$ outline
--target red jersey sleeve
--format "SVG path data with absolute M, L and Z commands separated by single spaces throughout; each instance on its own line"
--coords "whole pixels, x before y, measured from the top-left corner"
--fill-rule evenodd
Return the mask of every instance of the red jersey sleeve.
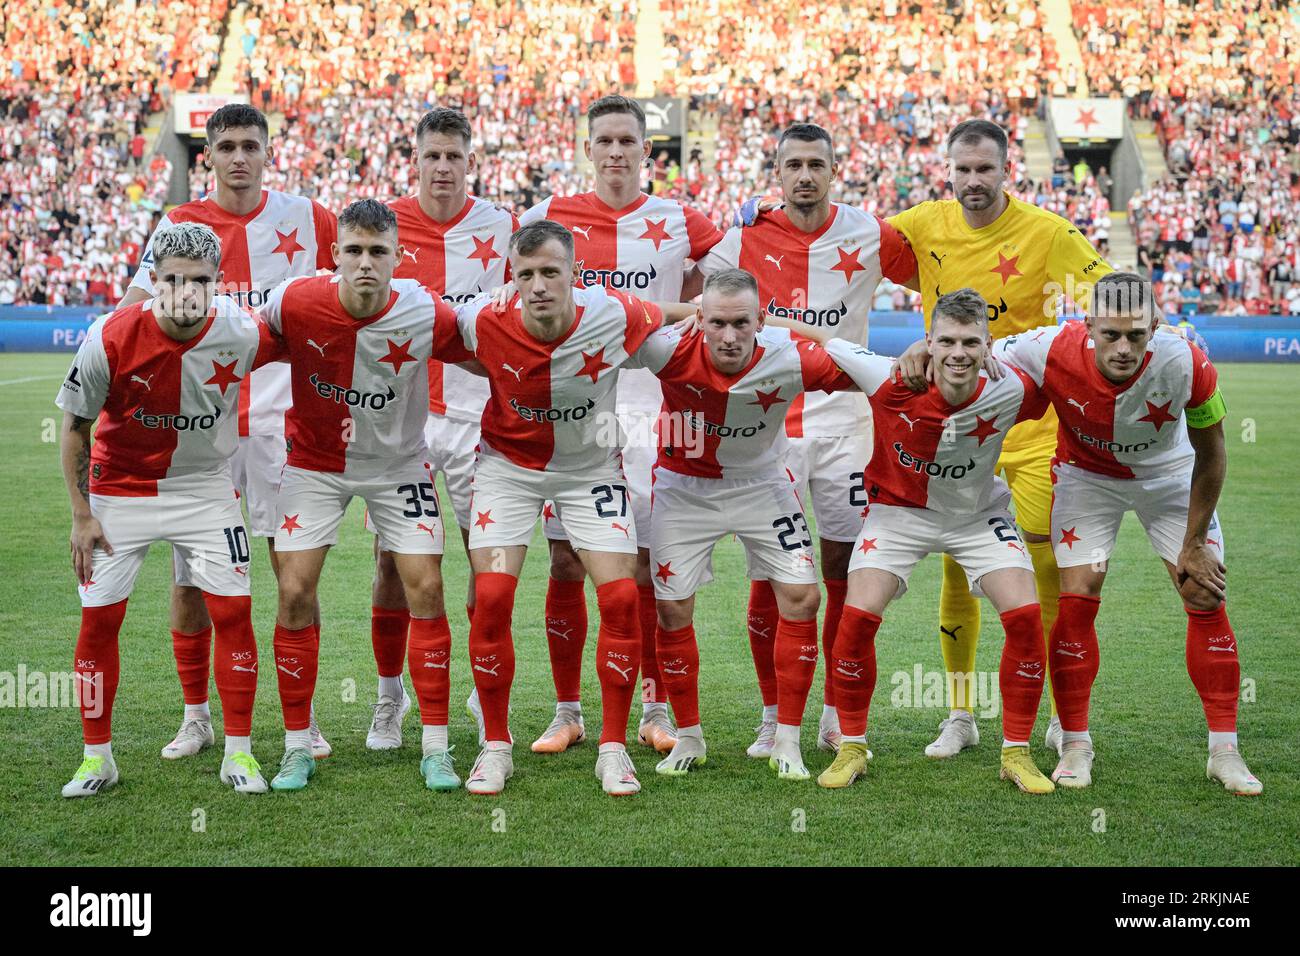
M 467 349 L 458 324 L 457 312 L 438 295 L 430 293 L 435 305 L 432 350 L 431 358 L 448 363 L 468 362 L 475 360 L 475 354 Z
M 511 282 L 513 278 L 512 271 L 509 260 L 508 250 L 504 267 L 504 282 Z M 512 228 L 511 233 L 517 232 L 520 227 L 519 217 L 513 213 L 511 213 Z
M 876 217 L 880 232 L 879 258 L 883 276 L 898 284 L 905 283 L 918 273 L 918 265 L 913 249 L 905 237 L 888 222 Z
M 1024 387 L 1024 397 L 1017 413 L 1016 422 L 1040 419 L 1046 412 L 1051 403 L 1043 391 L 1028 374 L 1017 368 L 1003 365 L 1011 373 L 1018 377 Z
M 1203 351 L 1193 344 L 1189 343 L 1189 347 L 1192 353 L 1193 369 L 1191 396 L 1187 404 L 1187 408 L 1198 408 L 1212 397 L 1217 388 L 1217 371 Z
M 683 204 L 683 208 L 690 247 L 688 257 L 697 262 L 715 246 L 723 238 L 723 234 L 710 220 L 697 210 Z
M 332 245 L 337 239 L 337 220 L 333 213 L 317 202 L 312 200 L 313 218 L 317 247 L 316 268 L 333 271 L 335 267 L 332 251 Z
M 793 333 L 792 338 L 796 344 L 801 365 L 804 391 L 818 390 L 828 392 L 851 390 L 858 388 L 853 379 L 837 365 L 824 348 L 812 340 Z
M 256 369 L 268 363 L 278 361 L 288 361 L 289 355 L 287 346 L 283 338 L 277 334 L 261 319 L 257 317 L 256 321 L 259 335 L 258 347 L 251 368 Z
M 660 328 L 663 322 L 662 312 L 655 303 L 645 301 L 620 291 L 610 290 L 609 294 L 622 304 L 627 319 L 625 332 L 624 349 L 630 355 L 639 349 L 648 336 Z

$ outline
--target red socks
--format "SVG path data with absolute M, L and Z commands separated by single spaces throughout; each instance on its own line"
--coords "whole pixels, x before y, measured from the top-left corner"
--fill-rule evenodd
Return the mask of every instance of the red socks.
M 588 621 L 583 580 L 565 581 L 551 578 L 548 585 L 545 607 L 546 633 L 557 702 L 575 702 L 580 700 L 582 656 L 587 636 Z
M 865 736 L 871 697 L 875 687 L 877 672 L 875 646 L 874 641 L 882 620 L 878 615 L 846 604 L 843 609 L 835 645 L 835 658 L 827 663 L 833 679 L 841 732 L 846 737 Z
M 411 617 L 408 608 L 387 608 L 372 605 L 371 640 L 379 677 L 401 677 L 407 650 L 407 638 L 411 623 Z
M 824 583 L 827 595 L 822 631 L 823 659 L 827 668 L 824 678 L 824 704 L 831 707 L 835 706 L 834 683 L 831 673 L 832 664 L 834 660 L 833 649 L 846 597 L 847 579 L 826 579 Z
M 314 624 L 295 630 L 290 630 L 277 623 L 274 630 L 273 647 L 279 692 L 286 731 L 308 730 L 310 720 L 310 712 L 317 676 L 319 649 L 319 630 Z
M 999 683 L 1003 709 L 1003 736 L 1009 742 L 1029 742 L 1042 694 L 1045 665 L 1045 651 L 1040 604 L 1034 603 L 1001 614 L 1005 637 L 1000 666 Z
M 818 654 L 817 620 L 792 621 L 779 616 L 776 634 L 774 659 L 777 677 L 778 723 L 788 726 L 797 726 L 801 724 L 806 702 L 813 682 Z
M 686 727 L 700 724 L 698 690 L 699 652 L 693 625 L 676 630 L 657 629 L 657 648 L 660 672 L 679 726 Z
M 1049 644 L 1052 689 L 1063 731 L 1083 732 L 1088 730 L 1088 714 L 1091 689 L 1099 669 L 1099 648 L 1094 624 L 1101 599 L 1063 592 L 1060 597 L 1058 617 L 1051 631 Z
M 202 704 L 209 699 L 209 662 L 211 651 L 212 628 L 210 626 L 190 635 L 172 629 L 173 648 L 177 669 L 183 692 L 183 699 L 186 704 Z
M 475 613 L 469 636 L 471 670 L 483 713 L 486 740 L 512 742 L 508 727 L 509 696 L 515 668 L 515 654 L 511 629 L 512 615 L 518 579 L 512 575 L 486 571 L 475 576 Z
M 765 580 L 754 580 L 751 585 L 748 613 L 748 632 L 751 650 L 763 705 L 771 706 L 777 703 L 777 675 L 774 657 L 775 645 L 775 635 L 779 617 L 775 594 L 769 582 Z
M 1226 613 L 1226 604 L 1221 604 L 1215 611 L 1205 611 L 1185 608 L 1188 618 L 1186 645 L 1186 658 L 1188 673 L 1201 699 L 1210 732 L 1235 732 L 1240 681 L 1240 670 L 1236 639 Z
M 667 693 L 660 674 L 656 647 L 657 631 L 657 607 L 653 585 L 638 586 L 638 611 L 641 640 L 641 686 L 643 703 L 666 703 Z
M 251 596 L 225 596 L 204 592 L 203 598 L 215 630 L 215 667 L 214 674 L 218 695 L 221 701 L 224 732 L 227 736 L 247 737 L 251 734 L 252 715 L 257 684 L 258 653 L 251 620 Z
M 450 687 L 449 665 L 450 661 L 451 637 L 448 620 L 445 614 L 434 619 L 410 618 L 409 654 L 411 677 L 423 725 L 445 726 L 448 722 Z M 396 673 L 400 674 L 400 662 Z
M 120 673 L 118 637 L 128 603 L 125 599 L 114 604 L 100 607 L 83 607 L 80 628 L 75 650 L 74 664 L 85 744 L 103 744 L 111 741 L 111 715 Z
M 600 617 L 596 660 L 602 698 L 602 733 L 600 743 L 626 743 L 627 724 L 632 701 L 635 695 L 642 647 L 638 619 L 638 590 L 633 578 L 623 578 L 600 585 L 597 589 L 597 599 Z

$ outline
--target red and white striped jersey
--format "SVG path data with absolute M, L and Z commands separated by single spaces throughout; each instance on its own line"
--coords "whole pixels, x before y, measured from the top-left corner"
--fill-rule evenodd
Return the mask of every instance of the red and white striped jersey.
M 1072 321 L 1060 326 L 1043 327 L 995 341 L 994 354 L 1028 374 L 1041 388 L 1054 407 L 1060 420 L 1055 460 L 1114 478 L 1140 478 L 1173 473 L 1192 466 L 1194 455 L 1183 418 L 1184 409 L 1201 407 L 1217 390 L 1217 371 L 1203 352 L 1177 334 L 1153 334 L 1137 374 L 1119 385 L 1105 378 L 1096 366 L 1094 345 L 1083 321 Z
M 659 307 L 627 294 L 598 287 L 574 288 L 577 317 L 569 331 L 548 343 L 536 339 L 523 324 L 517 295 L 502 314 L 494 311 L 490 297 L 484 296 L 458 308 L 457 317 L 465 347 L 475 354 L 487 373 L 491 394 L 481 422 L 481 455 L 501 457 L 518 466 L 535 470 L 576 471 L 604 467 L 617 461 L 624 441 L 616 416 L 615 388 L 622 365 L 663 322 Z
M 371 471 L 382 462 L 405 459 L 425 452 L 424 426 L 427 419 L 428 361 L 431 355 L 451 362 L 472 360 L 459 341 L 453 309 L 415 280 L 393 279 L 388 304 L 369 319 L 356 319 L 341 305 L 337 275 L 292 279 L 273 290 L 257 313 L 278 336 L 292 371 L 292 405 L 286 414 L 287 464 L 307 470 L 345 474 L 354 464 Z
M 454 307 L 505 284 L 510 277 L 507 255 L 510 237 L 519 224 L 515 216 L 471 195 L 458 215 L 443 224 L 433 220 L 421 209 L 417 196 L 411 195 L 387 203 L 397 216 L 399 240 L 405 253 L 393 276 L 415 279 Z M 485 378 L 431 358 L 429 365 L 429 412 L 461 421 L 478 423 L 488 398 L 488 387 Z
M 679 302 L 688 259 L 698 261 L 722 239 L 722 233 L 702 213 L 677 201 L 642 194 L 632 203 L 620 210 L 611 209 L 593 191 L 569 197 L 551 197 L 532 207 L 519 218 L 523 225 L 546 218 L 564 225 L 574 233 L 579 285 L 621 290 L 648 301 Z M 663 402 L 659 384 L 652 374 L 638 369 L 621 374 L 617 400 L 620 409 L 656 413 Z
M 337 217 L 316 201 L 272 190 L 263 190 L 261 204 L 246 216 L 234 216 L 217 205 L 213 195 L 180 205 L 163 215 L 155 232 L 178 222 L 199 222 L 212 228 L 221 242 L 223 282 L 220 291 L 250 310 L 260 307 L 271 290 L 287 279 L 335 269 L 330 245 L 337 239 Z M 291 403 L 288 365 L 273 363 L 257 371 L 241 391 L 239 435 L 283 434 L 285 412 Z M 152 235 L 130 286 L 152 294 L 156 293 L 148 273 L 153 266 Z
M 832 332 L 836 337 L 857 344 L 866 344 L 872 298 L 882 276 L 903 284 L 916 273 L 916 261 L 910 246 L 892 226 L 873 215 L 846 204 L 832 203 L 828 220 L 815 232 L 803 232 L 779 209 L 762 215 L 753 226 L 731 228 L 700 264 L 707 275 L 730 268 L 742 268 L 757 277 L 761 307 L 767 314 L 795 319 Z M 842 436 L 856 433 L 870 409 L 862 395 L 812 394 L 790 406 L 786 424 L 788 436 Z
M 748 477 L 780 472 L 780 448 L 784 444 L 782 424 L 789 405 L 807 390 L 841 390 L 854 388 L 854 383 L 816 343 L 791 334 L 787 328 L 764 327 L 757 333 L 753 356 L 747 366 L 736 374 L 725 374 L 715 367 L 703 334 L 699 330 L 684 337 L 672 326 L 651 336 L 632 359 L 655 373 L 662 385 L 665 402 L 657 424 L 659 447 L 657 467 L 685 475 L 712 478 Z
M 864 477 L 870 503 L 930 509 L 947 514 L 972 514 L 987 509 L 995 499 L 995 473 L 1004 438 L 1011 427 L 1020 421 L 1042 417 L 1048 403 L 1030 377 L 1011 367 L 1003 378 L 995 382 L 981 372 L 975 395 L 959 406 L 948 405 L 936 384 L 917 394 L 891 374 L 892 357 L 880 356 L 847 341 L 833 340 L 827 344 L 827 352 L 854 380 L 871 402 L 874 428 L 874 449 Z
M 154 496 L 165 492 L 220 499 L 234 496 L 229 460 L 238 446 L 238 413 L 241 385 L 252 369 L 277 351 L 268 331 L 231 298 L 220 294 L 213 299 L 212 314 L 203 332 L 187 342 L 177 341 L 160 330 L 149 299 L 99 318 L 88 330 L 56 399 L 59 407 L 83 419 L 98 419 L 91 455 L 90 492 L 112 496 Z

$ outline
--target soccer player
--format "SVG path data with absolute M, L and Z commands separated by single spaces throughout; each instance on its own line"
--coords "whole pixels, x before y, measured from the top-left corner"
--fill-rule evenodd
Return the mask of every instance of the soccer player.
M 404 252 L 393 276 L 416 280 L 454 307 L 509 280 L 506 249 L 518 222 L 512 214 L 467 193 L 466 182 L 476 169 L 477 157 L 471 146 L 472 128 L 464 115 L 455 109 L 437 108 L 425 114 L 416 126 L 415 141 L 419 179 L 418 192 L 387 203 L 397 216 L 398 240 Z M 484 378 L 431 358 L 429 364 L 429 412 L 425 433 L 432 475 L 443 474 L 462 539 L 468 548 L 470 486 L 479 436 L 479 424 L 489 391 Z M 376 575 L 373 588 L 371 636 L 379 677 L 378 697 L 365 746 L 375 750 L 400 747 L 402 721 L 411 704 L 401 680 L 410 619 L 402 583 L 391 555 L 377 547 Z M 471 574 L 467 611 L 473 613 L 473 582 Z
M 1233 793 L 1253 795 L 1263 791 L 1238 752 L 1236 722 L 1240 675 L 1237 639 L 1227 616 L 1223 535 L 1215 511 L 1227 470 L 1223 422 L 1226 412 L 1215 369 L 1201 350 L 1176 334 L 1155 334 L 1160 318 L 1150 285 L 1135 274 L 1114 272 L 1097 282 L 1086 321 L 1042 328 L 999 341 L 994 353 L 1029 375 L 1052 401 L 1061 424 L 1053 467 L 1052 542 L 1061 576 L 1060 609 L 1049 638 L 1053 689 L 1063 732 L 1062 750 L 1052 779 L 1066 787 L 1088 787 L 1094 755 L 1088 720 L 1091 689 L 1099 668 L 1099 646 L 1094 624 L 1111 556 L 1124 513 L 1134 510 L 1167 569 L 1187 612 L 1186 659 L 1188 673 L 1201 699 L 1209 729 L 1207 775 Z
M 219 291 L 247 308 L 258 308 L 271 290 L 289 277 L 310 275 L 334 268 L 329 249 L 336 236 L 335 216 L 313 200 L 262 188 L 264 170 L 274 157 L 266 119 L 260 111 L 245 104 L 228 104 L 216 110 L 207 121 L 204 161 L 215 173 L 216 189 L 209 196 L 180 205 L 163 216 L 157 231 L 179 222 L 199 222 L 212 228 L 221 241 L 223 286 Z M 250 534 L 266 539 L 273 572 L 278 566 L 275 548 L 275 495 L 285 458 L 284 414 L 290 403 L 289 368 L 278 361 L 257 370 L 241 387 L 238 414 L 238 447 L 232 464 L 235 482 L 248 508 Z M 173 648 L 184 697 L 184 713 L 178 734 L 162 749 L 162 757 L 172 759 L 193 755 L 213 743 L 208 697 L 212 627 L 199 589 L 190 581 L 186 565 L 176 556 L 171 608 Z M 156 293 L 150 277 L 154 264 L 151 242 L 119 308 L 146 300 Z M 313 753 L 327 757 L 331 748 L 315 726 L 313 713 Z
M 222 251 L 216 234 L 204 224 L 182 223 L 159 229 L 149 243 L 149 281 L 155 297 L 119 309 L 93 323 L 56 398 L 65 413 L 61 447 L 62 467 L 72 505 L 71 553 L 80 588 L 83 615 L 74 655 L 85 745 L 83 764 L 62 791 L 64 797 L 94 796 L 115 785 L 120 778 L 111 747 L 111 716 L 120 673 L 118 637 L 134 582 L 151 543 L 169 541 L 201 595 L 216 629 L 216 683 L 222 706 L 226 748 L 219 773 L 221 781 L 244 793 L 264 793 L 268 787 L 252 754 L 250 733 L 259 659 L 251 622 L 248 540 L 231 475 L 230 460 L 236 449 L 242 385 L 259 358 L 259 325 L 229 297 L 215 294 L 221 278 Z M 93 445 L 90 428 L 99 419 Z
M 549 500 L 596 588 L 600 618 L 596 668 L 602 691 L 603 728 L 595 772 L 605 792 L 617 796 L 637 793 L 641 787 L 624 743 L 642 647 L 637 627 L 637 590 L 633 579 L 637 549 L 636 524 L 619 459 L 622 437 L 615 413 L 615 390 L 620 366 L 661 323 L 664 308 L 676 319 L 691 313 L 690 306 L 662 306 L 598 286 L 575 288 L 574 240 L 568 229 L 552 221 L 542 219 L 517 230 L 508 249 L 516 290 L 502 314 L 487 295 L 463 306 L 456 313 L 466 348 L 475 353 L 490 382 L 490 398 L 481 423 L 480 455 L 473 480 L 470 558 L 475 577 L 475 607 L 469 640 L 471 666 L 485 725 L 485 744 L 465 785 L 472 794 L 498 794 L 514 771 L 508 713 L 515 658 L 510 626 L 516 587 L 536 520 Z
M 315 616 L 319 578 L 349 502 L 355 496 L 364 499 L 382 550 L 392 553 L 411 615 L 409 645 L 412 680 L 424 723 L 420 771 L 429 790 L 451 790 L 459 787 L 447 734 L 451 634 L 444 610 L 440 564 L 445 534 L 424 438 L 428 392 L 428 360 L 473 361 L 461 346 L 452 309 L 415 280 L 391 278 L 402 255 L 395 212 L 375 199 L 352 202 L 339 217 L 339 237 L 332 250 L 339 275 L 291 279 L 274 289 L 257 313 L 280 339 L 291 366 L 293 402 L 286 416 L 288 453 L 277 500 L 276 550 L 279 557 L 279 604 L 273 645 L 285 727 L 285 752 L 272 789 L 302 790 L 315 770 L 310 747 L 309 712 L 316 681 L 320 641 Z
M 1006 133 L 987 120 L 968 120 L 954 127 L 947 137 L 949 177 L 956 198 L 922 203 L 887 220 L 912 243 L 919 270 L 911 286 L 922 293 L 924 315 L 929 317 L 943 292 L 965 287 L 978 291 L 988 303 L 990 333 L 996 339 L 1030 329 L 1054 318 L 1062 296 L 1086 308 L 1090 285 L 1111 269 L 1076 227 L 1061 217 L 1010 196 L 1004 188 L 1011 171 Z M 1046 632 L 1055 618 L 1059 580 L 1049 536 L 1051 495 L 1050 460 L 1055 447 L 1056 415 L 1050 411 L 1040 420 L 1024 422 L 1007 437 L 998 467 L 1011 491 L 1017 522 L 1033 561 Z M 941 723 L 939 737 L 924 749 L 927 757 L 949 758 L 979 742 L 969 691 L 974 682 L 956 675 L 973 675 L 980 622 L 980 604 L 968 589 L 965 571 L 951 557 L 945 556 L 940 605 L 940 638 L 948 679 L 949 717 Z M 926 348 L 919 342 L 900 357 L 905 377 L 924 383 L 918 369 Z M 1048 727 L 1048 746 L 1059 746 L 1059 723 L 1053 718 Z
M 588 109 L 588 136 L 583 148 L 595 169 L 594 190 L 569 197 L 552 197 L 524 212 L 520 221 L 526 224 L 546 218 L 568 227 L 575 238 L 579 284 L 627 292 L 649 301 L 675 302 L 696 297 L 703 277 L 688 262 L 700 260 L 723 236 L 702 213 L 675 200 L 653 197 L 640 190 L 640 172 L 650 158 L 644 109 L 635 100 L 613 94 L 596 100 Z M 535 752 L 558 753 L 586 738 L 580 703 L 581 665 L 587 630 L 584 570 L 565 536 L 553 504 L 546 506 L 544 528 L 551 550 L 551 570 L 545 609 L 547 638 L 557 699 L 556 717 L 531 747 Z M 653 422 L 663 398 L 656 378 L 641 368 L 620 372 L 617 396 L 618 415 L 628 439 L 622 455 L 634 516 L 643 530 L 649 527 L 650 473 L 654 460 Z M 667 710 L 667 699 L 654 654 L 655 598 L 647 547 L 640 547 L 637 560 L 638 616 L 642 639 L 642 714 L 638 738 L 661 753 L 672 749 L 676 733 Z
M 946 552 L 959 562 L 972 593 L 987 595 L 1000 615 L 1006 634 L 999 675 L 1004 727 L 1000 774 L 1026 793 L 1049 793 L 1055 788 L 1031 760 L 1029 744 L 1043 685 L 1045 648 L 1032 564 L 1009 512 L 1010 494 L 994 471 L 1005 436 L 1016 423 L 1041 415 L 1047 405 L 1027 375 L 1009 374 L 995 380 L 981 373 L 991 346 L 986 302 L 977 292 L 966 288 L 943 295 L 936 301 L 926 339 L 935 381 L 926 391 L 915 392 L 892 374 L 892 360 L 841 340 L 827 342 L 827 351 L 870 398 L 874 421 L 874 451 L 864 473 L 869 502 L 850 564 L 847 601 L 827 670 L 833 675 L 843 739 L 834 763 L 817 778 L 823 788 L 848 787 L 865 769 L 869 757 L 865 738 L 870 700 L 876 681 L 875 637 L 888 603 L 905 592 L 912 569 L 929 553 Z
M 666 397 L 659 423 L 659 451 L 655 471 L 650 537 L 659 619 L 657 642 L 660 666 L 679 725 L 676 745 L 655 769 L 663 775 L 682 775 L 706 760 L 698 697 L 699 653 L 692 621 L 696 590 L 711 578 L 711 553 L 719 537 L 735 533 L 743 543 L 750 566 L 771 581 L 779 611 L 775 640 L 778 722 L 769 764 L 782 779 L 809 780 L 800 747 L 800 727 L 818 656 L 817 613 L 820 597 L 808 529 L 794 483 L 781 465 L 779 438 L 788 408 L 806 391 L 851 388 L 853 383 L 816 344 L 797 338 L 785 329 L 765 329 L 757 280 L 747 271 L 736 269 L 712 273 L 706 281 L 698 320 L 702 328 L 684 336 L 675 327 L 653 335 L 633 358 L 659 376 Z
M 891 226 L 863 210 L 828 199 L 831 186 L 839 170 L 829 132 L 813 124 L 794 124 L 784 131 L 778 143 L 775 160 L 785 204 L 748 228 L 733 227 L 700 264 L 705 274 L 738 266 L 758 277 L 760 302 L 769 317 L 789 317 L 855 344 L 866 344 L 872 297 L 882 276 L 904 283 L 916 273 L 917 264 L 909 246 Z M 810 492 L 818 529 L 822 573 L 828 590 L 822 638 L 828 662 L 843 604 L 850 555 L 866 503 L 861 473 L 872 449 L 870 410 L 861 394 L 821 394 L 814 392 L 790 403 L 785 428 L 789 441 L 785 463 L 803 492 Z M 770 757 L 777 725 L 776 674 L 773 645 L 778 612 L 772 588 L 755 567 L 750 567 L 749 637 L 763 704 L 757 739 L 747 750 L 750 757 Z M 833 683 L 827 673 L 817 747 L 834 751 L 839 739 Z

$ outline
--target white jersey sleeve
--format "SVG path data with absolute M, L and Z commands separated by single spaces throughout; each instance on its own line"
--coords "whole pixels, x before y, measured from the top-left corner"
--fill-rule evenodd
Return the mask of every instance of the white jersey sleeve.
M 164 213 L 145 246 L 139 266 L 134 275 L 128 288 L 138 288 L 145 292 L 152 298 L 156 293 L 156 289 L 149 273 L 155 267 L 152 249 L 154 240 L 160 231 L 173 225 L 169 216 Z
M 486 292 L 460 305 L 455 307 L 457 328 L 465 347 L 469 352 L 477 354 L 478 348 L 478 320 L 483 310 L 490 306 L 495 296 L 494 292 Z
M 824 346 L 826 352 L 843 371 L 850 376 L 864 394 L 870 396 L 891 378 L 891 371 L 895 358 L 879 355 L 862 346 L 845 339 L 830 339 Z
M 738 268 L 739 264 L 742 238 L 741 227 L 733 226 L 727 230 L 722 239 L 710 249 L 708 253 L 699 261 L 698 266 L 703 274 L 709 275 L 729 269 Z
M 93 323 L 77 351 L 67 376 L 62 383 L 56 399 L 57 406 L 79 418 L 91 420 L 96 418 L 107 400 L 111 376 L 108 359 L 102 337 L 103 327 L 110 316 L 102 316 Z
M 650 335 L 622 366 L 629 369 L 645 369 L 657 374 L 669 362 L 681 341 L 681 332 L 674 326 L 667 326 L 659 329 Z
M 548 214 L 551 201 L 550 196 L 548 198 L 532 206 L 518 217 L 519 226 L 523 226 L 546 219 Z
M 1049 351 L 1055 338 L 1064 326 L 1043 326 L 996 340 L 993 344 L 992 355 L 1003 362 L 1026 373 L 1039 387 L 1043 385 Z
M 283 298 L 288 287 L 296 280 L 305 277 L 294 277 L 284 281 L 267 293 L 262 305 L 255 312 L 256 317 L 264 323 L 277 335 L 283 335 L 282 316 L 282 311 Z

